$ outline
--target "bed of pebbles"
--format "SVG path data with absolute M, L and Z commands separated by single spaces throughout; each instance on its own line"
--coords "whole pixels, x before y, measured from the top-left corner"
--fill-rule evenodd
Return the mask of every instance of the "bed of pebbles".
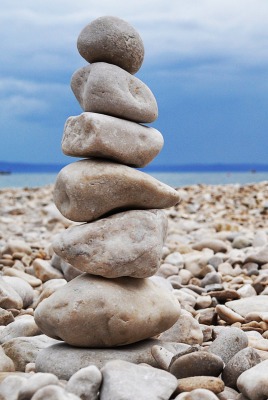
M 133 345 L 120 347 L 118 351 L 106 349 L 106 355 L 97 350 L 90 360 L 86 358 L 85 349 L 79 348 L 67 359 L 61 358 L 60 350 L 55 351 L 55 361 L 59 368 L 54 371 L 39 372 L 46 363 L 46 349 L 53 344 L 58 346 L 58 341 L 43 334 L 35 323 L 33 313 L 38 304 L 80 273 L 68 264 L 61 262 L 53 252 L 51 244 L 56 234 L 75 224 L 64 218 L 57 210 L 52 199 L 53 186 L 29 189 L 4 189 L 0 190 L 1 202 L 0 225 L 0 343 L 0 399 L 19 399 L 196 399 L 246 399 L 259 400 L 268 398 L 268 182 L 243 186 L 237 185 L 216 186 L 196 185 L 177 189 L 181 198 L 180 204 L 164 211 L 169 219 L 168 233 L 163 250 L 161 265 L 156 274 L 151 279 L 169 289 L 177 298 L 181 308 L 180 317 L 173 327 L 158 336 L 139 344 L 138 348 Z

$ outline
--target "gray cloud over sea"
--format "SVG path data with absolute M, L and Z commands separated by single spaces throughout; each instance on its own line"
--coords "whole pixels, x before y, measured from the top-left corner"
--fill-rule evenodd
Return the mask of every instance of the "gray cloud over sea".
M 160 104 L 159 129 L 167 128 L 167 142 L 170 140 L 161 162 L 165 162 L 165 157 L 174 156 L 172 149 L 182 143 L 187 146 L 184 163 L 193 155 L 193 147 L 188 141 L 189 136 L 203 143 L 206 137 L 210 137 L 216 123 L 228 125 L 231 117 L 235 128 L 233 138 L 239 142 L 242 130 L 250 142 L 253 130 L 247 131 L 248 122 L 239 126 L 230 109 L 230 105 L 237 107 L 236 114 L 239 118 L 252 108 L 253 115 L 252 124 L 259 120 L 267 129 L 268 123 L 262 111 L 267 104 L 268 30 L 268 4 L 266 0 L 175 0 L 169 1 L 157 0 L 137 1 L 105 0 L 94 1 L 46 0 L 2 0 L 0 14 L 1 53 L 0 76 L 0 118 L 2 127 L 0 135 L 1 142 L 0 159 L 10 160 L 54 162 L 65 160 L 60 153 L 60 140 L 64 122 L 69 115 L 82 112 L 69 87 L 70 77 L 75 70 L 85 64 L 76 49 L 76 39 L 82 28 L 90 21 L 102 15 L 115 15 L 127 20 L 138 30 L 144 41 L 146 53 L 144 64 L 137 76 L 150 86 Z M 190 120 L 191 110 L 199 125 L 203 120 L 204 130 L 197 136 L 196 126 Z M 208 152 L 211 161 L 213 149 L 202 146 L 199 150 Z M 178 127 L 182 140 L 174 139 L 174 131 Z M 209 127 L 205 122 L 211 118 L 214 123 Z M 213 146 L 221 145 L 220 136 Z M 265 136 L 260 129 L 260 141 Z M 217 103 L 219 108 L 212 113 Z M 165 125 L 166 115 L 169 122 Z M 229 149 L 233 157 L 235 152 Z M 206 159 L 201 153 L 201 158 Z

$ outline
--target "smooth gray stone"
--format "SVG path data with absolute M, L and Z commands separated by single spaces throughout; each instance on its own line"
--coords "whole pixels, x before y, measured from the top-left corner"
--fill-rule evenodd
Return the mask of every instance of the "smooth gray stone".
M 104 62 L 117 65 L 130 73 L 135 74 L 140 68 L 142 64 L 144 56 L 144 48 L 142 40 L 137 31 L 127 22 L 117 17 L 109 16 L 104 16 L 94 20 L 84 28 L 79 35 L 77 42 L 77 47 L 80 54 L 84 59 L 90 63 L 99 62 Z
M 169 367 L 169 371 L 179 379 L 184 378 L 195 376 L 213 376 L 218 377 L 222 371 L 224 365 L 222 359 L 216 355 L 212 354 L 205 351 L 198 351 L 183 355 L 174 356 Z
M 6 354 L 14 363 L 16 371 L 20 371 L 25 372 L 25 366 L 29 363 L 35 362 L 37 355 L 40 350 L 53 344 L 58 343 L 58 341 L 51 338 L 45 335 L 39 335 L 32 337 L 20 337 L 12 339 L 2 345 L 3 348 Z
M 227 387 L 236 389 L 237 387 L 236 383 L 239 376 L 245 371 L 260 363 L 261 362 L 261 358 L 255 349 L 250 347 L 246 347 L 235 354 L 227 364 L 224 369 L 222 373 L 222 379 Z
M 243 298 L 236 300 L 226 302 L 225 305 L 243 317 L 252 312 L 267 312 L 268 308 L 268 296 L 266 295 L 261 295 L 257 296 L 254 296 Z
M 23 301 L 18 292 L 13 289 L 13 287 L 0 276 L 0 307 L 4 309 L 10 309 L 14 308 L 17 309 L 21 309 L 23 306 Z
M 65 124 L 62 142 L 62 150 L 64 154 L 71 156 L 83 158 L 93 157 L 113 160 L 120 163 L 136 167 L 143 167 L 152 161 L 162 149 L 164 141 L 160 132 L 153 128 L 118 118 L 102 114 L 85 112 L 78 116 L 72 116 L 68 118 Z
M 268 397 L 268 360 L 265 360 L 251 368 L 242 373 L 239 377 L 237 381 L 237 386 L 244 396 L 246 396 L 251 400 L 266 400 Z
M 15 374 L 11 374 L 6 376 L 0 383 L 0 399 L 3 400 L 18 400 L 18 396 L 20 389 L 27 380 L 28 376 L 22 376 Z
M 151 353 L 152 346 L 157 345 L 163 346 L 168 350 L 173 351 L 177 344 L 170 343 L 157 340 L 150 339 L 130 345 L 113 348 L 95 348 L 91 349 L 85 348 L 81 348 L 70 346 L 65 343 L 60 343 L 49 347 L 41 351 L 38 355 L 36 361 L 36 372 L 50 372 L 62 379 L 68 380 L 75 372 L 89 365 L 94 365 L 99 368 L 102 368 L 108 361 L 117 360 L 123 360 L 138 364 L 141 363 L 145 363 L 157 368 L 157 364 Z
M 34 315 L 36 323 L 45 334 L 56 339 L 60 338 L 70 345 L 81 347 L 110 347 L 130 344 L 159 334 L 174 324 L 180 315 L 180 305 L 171 292 L 157 285 L 149 279 L 137 279 L 128 277 L 109 279 L 87 274 L 82 274 L 59 289 L 46 299 L 41 302 L 36 309 Z
M 223 330 L 212 343 L 209 347 L 208 351 L 221 357 L 226 365 L 236 353 L 248 346 L 248 338 L 246 334 L 241 329 L 233 327 L 228 327 Z
M 0 334 L 0 343 L 2 344 L 11 340 L 12 339 L 19 337 L 30 337 L 35 336 L 41 334 L 41 332 L 34 320 L 33 316 L 29 315 L 24 315 L 18 318 L 17 318 L 3 329 Z
M 259 265 L 267 264 L 268 262 L 268 246 L 263 247 L 260 251 L 250 255 L 245 259 L 245 263 L 251 262 L 256 263 Z
M 103 383 L 100 392 L 100 400 L 122 400 L 135 400 L 139 399 L 146 400 L 158 400 L 169 399 L 177 387 L 177 379 L 171 374 L 167 372 L 150 366 L 138 365 L 122 360 L 116 360 L 108 362 L 101 371 L 103 375 Z
M 31 399 L 34 394 L 40 389 L 43 387 L 50 385 L 57 385 L 59 382 L 58 378 L 54 375 L 50 373 L 35 373 L 26 380 L 21 387 L 19 391 L 18 398 L 18 400 L 26 400 Z
M 89 160 L 82 160 L 68 165 L 62 169 L 58 175 L 55 185 L 54 192 L 54 202 L 61 213 L 67 218 L 73 221 L 82 222 L 90 222 L 108 213 L 113 213 L 130 209 L 160 209 L 170 207 L 178 203 L 180 199 L 177 191 L 169 186 L 142 172 L 126 166 L 101 160 L 91 159 Z
M 29 283 L 22 279 L 17 277 L 11 276 L 2 276 L 3 280 L 6 282 L 18 293 L 21 298 L 23 302 L 23 308 L 25 309 L 29 307 L 32 304 L 34 296 L 34 291 L 32 287 Z
M 80 105 L 84 111 L 105 114 L 133 121 L 146 123 L 153 122 L 158 117 L 158 109 L 155 97 L 149 88 L 140 80 L 119 67 L 108 63 L 98 62 L 84 67 L 76 71 L 73 75 L 71 81 L 71 87 Z
M 123 276 L 129 276 L 137 278 L 145 278 L 153 275 L 159 268 L 163 245 L 166 237 L 167 229 L 167 218 L 165 214 L 162 210 L 132 210 L 113 215 L 88 224 L 84 224 L 71 227 L 57 235 L 53 242 L 53 248 L 56 253 L 75 268 L 84 272 L 109 278 L 115 278 Z
M 60 386 L 56 385 L 48 385 L 36 391 L 36 392 L 31 399 L 32 400 L 80 400 L 82 399 L 74 394 L 68 392 Z
M 51 261 L 51 265 L 55 268 L 56 268 L 62 272 L 67 282 L 82 274 L 83 273 L 79 270 L 75 268 L 70 264 L 65 261 L 60 257 L 56 254 L 53 254 Z
M 76 395 L 83 400 L 98 400 L 99 398 L 98 394 L 102 380 L 102 375 L 99 369 L 94 365 L 89 365 L 88 367 L 82 368 L 72 375 L 67 384 L 65 388 L 67 391 Z

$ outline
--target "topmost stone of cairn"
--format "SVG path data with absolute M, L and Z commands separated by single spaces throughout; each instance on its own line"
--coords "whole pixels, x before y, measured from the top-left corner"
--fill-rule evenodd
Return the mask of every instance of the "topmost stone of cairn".
M 109 16 L 105 16 L 96 19 L 85 27 L 81 32 L 77 41 L 77 47 L 80 54 L 84 59 L 90 63 L 99 62 L 104 62 L 116 65 L 134 75 L 140 68 L 142 64 L 144 56 L 144 48 L 142 40 L 137 31 L 127 22 L 117 17 Z

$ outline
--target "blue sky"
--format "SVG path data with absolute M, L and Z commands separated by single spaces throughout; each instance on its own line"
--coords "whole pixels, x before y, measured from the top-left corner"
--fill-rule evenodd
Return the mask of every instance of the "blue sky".
M 151 88 L 158 102 L 160 118 L 152 125 L 162 132 L 165 142 L 163 150 L 153 162 L 155 165 L 203 163 L 268 163 L 267 151 L 268 145 L 268 0 L 137 0 L 133 1 L 109 0 L 92 1 L 88 0 L 1 0 L 0 19 L 1 42 L 0 83 L 0 160 L 40 163 L 67 163 L 75 159 L 63 156 L 60 146 L 64 122 L 71 115 L 79 115 L 82 111 L 69 86 L 71 76 L 75 70 L 87 64 L 76 49 L 77 36 L 86 24 L 101 15 L 115 15 L 128 21 L 137 29 L 143 39 L 145 47 L 145 60 L 137 76 Z

